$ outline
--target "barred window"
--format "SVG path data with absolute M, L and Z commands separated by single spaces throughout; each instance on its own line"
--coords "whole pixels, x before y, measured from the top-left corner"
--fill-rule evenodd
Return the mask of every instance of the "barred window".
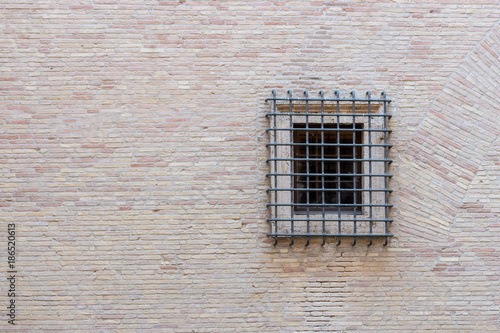
M 306 246 L 312 237 L 322 237 L 324 245 L 327 237 L 337 237 L 339 245 L 343 237 L 352 237 L 354 246 L 358 237 L 367 237 L 371 246 L 374 237 L 384 237 L 386 246 L 389 237 L 388 224 L 393 221 L 388 217 L 389 211 L 388 196 L 391 191 L 388 187 L 389 174 L 388 137 L 387 120 L 391 117 L 387 112 L 387 104 L 391 101 L 386 98 L 385 92 L 380 99 L 372 99 L 370 92 L 365 99 L 356 98 L 354 92 L 347 98 L 341 98 L 338 90 L 333 98 L 325 98 L 322 91 L 318 98 L 310 98 L 306 90 L 304 98 L 293 98 L 290 90 L 286 98 L 278 98 L 273 90 L 273 97 L 266 100 L 272 101 L 272 109 L 268 116 L 270 120 L 269 137 L 270 157 L 268 161 L 270 168 L 269 176 L 271 183 L 269 190 L 271 202 L 269 202 L 271 231 L 268 235 L 275 238 L 275 245 L 280 237 L 289 237 L 292 245 L 295 237 L 306 237 Z

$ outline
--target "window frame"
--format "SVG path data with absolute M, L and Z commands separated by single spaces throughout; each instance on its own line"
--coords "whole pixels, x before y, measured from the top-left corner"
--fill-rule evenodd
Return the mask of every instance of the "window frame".
M 312 212 L 323 211 L 334 212 L 338 210 L 336 207 L 326 206 L 322 204 L 335 203 L 342 203 L 355 205 L 351 207 L 340 207 L 340 214 L 351 213 L 355 209 L 362 214 L 362 206 L 355 206 L 363 203 L 362 192 L 354 190 L 362 188 L 361 177 L 354 175 L 362 172 L 363 164 L 355 159 L 361 159 L 363 154 L 360 144 L 362 144 L 362 133 L 358 131 L 337 131 L 337 124 L 322 124 L 317 123 L 301 124 L 293 123 L 293 134 L 292 151 L 294 176 L 292 182 L 294 204 L 304 204 L 304 206 L 293 206 L 295 214 L 307 215 L 308 211 Z M 364 125 L 359 123 L 352 126 L 348 124 L 338 124 L 338 129 L 349 129 L 351 126 L 361 130 Z M 312 201 L 319 201 L 311 198 L 311 194 L 321 194 L 321 203 Z M 320 132 L 320 142 L 311 142 L 315 136 L 313 132 Z M 310 150 L 314 146 L 320 153 L 316 152 L 313 157 Z M 343 199 L 341 194 L 353 195 L 352 200 L 348 198 Z M 327 194 L 335 194 L 334 200 L 327 198 Z M 343 187 L 342 183 L 352 183 L 351 187 Z M 328 186 L 327 182 L 336 184 L 336 186 Z M 305 189 L 298 183 L 305 183 Z M 329 147 L 334 152 L 326 152 Z M 346 169 L 351 169 L 352 177 Z M 349 136 L 353 137 L 346 140 L 345 136 Z M 303 133 L 304 139 L 298 136 Z M 322 127 L 329 130 L 323 132 Z M 338 159 L 338 161 L 328 161 L 332 159 Z M 320 180 L 313 180 L 313 186 L 310 178 Z M 346 160 L 341 157 L 347 155 Z M 298 152 L 302 147 L 304 151 Z M 325 180 L 327 177 L 332 180 Z M 336 172 L 330 169 L 338 170 Z M 316 206 L 310 205 L 319 204 Z

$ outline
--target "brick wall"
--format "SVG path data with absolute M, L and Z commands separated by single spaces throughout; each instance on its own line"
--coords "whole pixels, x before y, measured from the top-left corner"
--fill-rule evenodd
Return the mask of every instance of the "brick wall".
M 0 217 L 4 236 L 8 223 L 17 223 L 17 326 L 8 325 L 5 309 L 1 330 L 29 332 L 80 331 L 113 332 L 297 332 L 408 331 L 479 332 L 500 330 L 500 253 L 499 140 L 500 6 L 498 1 L 117 1 L 35 1 L 5 0 L 0 5 L 0 164 Z M 379 240 L 370 247 L 360 239 L 356 247 L 332 239 L 322 247 L 317 239 L 307 247 L 298 239 L 292 248 L 285 239 L 276 246 L 268 237 L 266 180 L 267 102 L 272 88 L 282 94 L 292 88 L 296 94 L 339 91 L 377 94 L 384 90 L 390 98 L 393 188 L 390 232 L 396 234 L 385 248 Z M 6 249 L 2 253 L 1 307 L 7 306 Z

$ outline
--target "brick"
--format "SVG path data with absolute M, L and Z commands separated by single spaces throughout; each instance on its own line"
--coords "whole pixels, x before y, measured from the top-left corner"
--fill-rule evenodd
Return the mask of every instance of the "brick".
M 378 2 L 334 1 L 114 1 L 6 1 L 0 12 L 2 25 L 0 67 L 0 221 L 17 224 L 18 299 L 18 331 L 285 332 L 498 331 L 500 307 L 499 256 L 499 102 L 500 8 L 497 1 Z M 323 247 L 320 240 L 295 239 L 295 245 L 269 238 L 266 151 L 269 104 L 264 102 L 274 88 L 283 96 L 289 88 L 297 96 L 307 89 L 312 96 L 322 89 L 330 97 L 335 91 L 378 94 L 383 90 L 391 100 L 390 143 L 392 203 L 390 232 L 395 235 L 385 248 L 378 239 L 369 247 L 363 238 L 351 247 L 352 239 L 329 239 Z M 4 307 L 9 299 L 2 293 L 0 302 Z M 3 317 L 4 330 L 12 329 Z

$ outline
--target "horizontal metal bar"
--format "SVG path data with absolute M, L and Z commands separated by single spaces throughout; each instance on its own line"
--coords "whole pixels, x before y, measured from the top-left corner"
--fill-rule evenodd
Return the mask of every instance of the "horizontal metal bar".
M 308 203 L 270 203 L 270 204 L 265 205 L 269 207 L 280 206 L 294 206 L 315 207 L 393 207 L 393 205 L 387 204 L 342 204 L 312 203 L 306 204 Z
M 353 144 L 331 143 L 269 143 L 265 145 L 268 146 L 318 146 L 322 146 L 343 147 L 388 147 L 388 148 L 392 147 L 392 145 L 386 144 Z
M 393 190 L 391 189 L 357 189 L 339 188 L 341 189 L 335 188 L 327 188 L 323 189 L 319 188 L 270 188 L 266 190 L 269 191 L 293 191 L 324 192 L 393 192 Z
M 360 176 L 381 177 L 391 177 L 394 175 L 390 174 L 348 174 L 328 173 L 269 173 L 265 175 L 268 176 L 354 176 Z
M 347 234 L 333 233 L 335 234 L 327 233 L 322 234 L 316 233 L 309 233 L 311 234 L 303 233 L 269 233 L 266 235 L 270 236 L 279 237 L 304 236 L 317 237 L 315 236 L 324 237 L 393 237 L 393 234 L 355 234 L 357 233 L 351 234 Z
M 393 100 L 387 99 L 365 99 L 349 98 L 351 99 L 345 98 L 286 98 L 270 97 L 272 98 L 267 98 L 264 100 L 269 101 L 302 101 L 304 102 L 309 101 L 338 102 L 384 102 L 389 103 Z
M 286 158 L 270 158 L 265 161 L 330 161 L 351 162 L 357 162 L 355 161 L 363 162 L 363 161 L 367 162 L 371 161 L 372 162 L 385 162 L 392 163 L 392 160 L 387 159 L 345 159 L 339 158 L 341 159 L 322 158 L 324 159 L 318 158 Z
M 268 218 L 267 221 L 270 222 L 274 222 L 278 221 L 279 222 L 283 221 L 287 222 L 294 221 L 300 221 L 321 222 L 343 222 L 347 221 L 366 222 L 375 222 L 373 223 L 382 222 L 392 222 L 395 220 L 391 219 L 337 219 L 330 219 L 326 218 L 322 219 L 309 219 L 311 218 L 305 219 L 292 218 L 287 219 L 283 218 L 282 219 L 276 218 Z M 319 215 L 322 213 L 321 211 L 315 214 L 315 212 L 311 212 L 312 215 Z M 335 213 L 337 213 L 336 210 Z
M 282 112 L 278 113 L 267 113 L 266 116 L 291 116 L 289 115 L 298 116 L 306 116 L 327 117 L 348 116 L 353 117 L 351 116 L 362 117 L 384 117 L 391 118 L 393 114 L 389 114 L 361 113 L 350 113 L 346 112 L 340 113 L 325 113 L 311 112 L 305 113 L 291 112 L 293 113 L 287 112 Z
M 331 131 L 352 132 L 384 132 L 388 133 L 392 132 L 392 130 L 384 129 L 369 129 L 347 128 L 321 128 L 323 129 L 317 128 L 312 128 L 306 127 L 308 128 L 267 128 L 266 131 L 307 131 L 320 131 L 318 130 L 325 131 Z

